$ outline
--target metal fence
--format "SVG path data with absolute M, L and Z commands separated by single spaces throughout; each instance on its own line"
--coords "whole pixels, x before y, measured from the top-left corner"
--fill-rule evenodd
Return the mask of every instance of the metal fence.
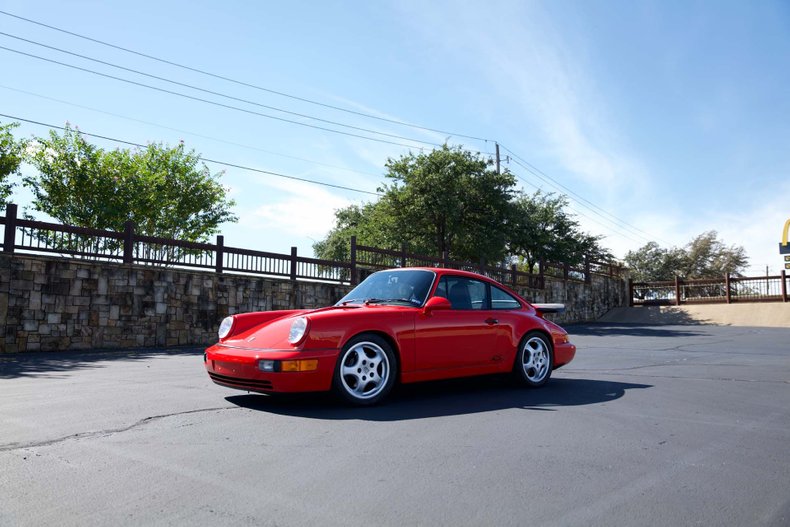
M 350 261 L 335 261 L 299 256 L 293 246 L 289 255 L 225 246 L 223 235 L 216 236 L 216 243 L 199 243 L 140 235 L 135 232 L 133 223 L 127 222 L 123 232 L 93 229 L 29 220 L 17 217 L 17 205 L 8 204 L 5 217 L 0 217 L 3 253 L 45 254 L 71 258 L 101 261 L 113 261 L 132 264 L 250 274 L 341 283 L 355 284 L 369 274 L 381 269 L 410 266 L 443 267 L 477 272 L 515 287 L 544 288 L 546 277 L 567 280 L 589 282 L 594 274 L 624 277 L 624 268 L 614 263 L 586 261 L 583 267 L 575 268 L 563 263 L 540 262 L 537 273 L 520 272 L 516 266 L 491 266 L 482 260 L 477 263 L 450 260 L 446 254 L 440 257 L 409 253 L 404 243 L 399 250 L 382 249 L 357 244 L 355 236 L 351 238 Z
M 756 277 L 738 277 L 727 275 L 720 278 L 707 279 L 685 280 L 678 277 L 673 281 L 639 282 L 630 283 L 630 291 L 631 305 L 670 305 L 716 303 L 755 302 L 787 302 L 789 285 L 786 273 L 783 269 L 779 275 Z
M 537 272 L 532 273 L 518 270 L 516 265 L 507 266 L 503 264 L 492 266 L 481 260 L 477 263 L 456 261 L 449 259 L 447 253 L 440 257 L 408 253 L 404 244 L 399 251 L 383 249 L 357 244 L 356 237 L 351 237 L 351 263 L 361 279 L 367 274 L 382 269 L 397 267 L 420 266 L 449 268 L 479 273 L 513 287 L 525 287 L 535 289 L 543 289 L 547 278 L 575 281 L 589 283 L 594 275 L 625 278 L 626 268 L 613 262 L 601 262 L 585 260 L 583 267 L 574 267 L 567 264 L 541 261 L 537 266 Z

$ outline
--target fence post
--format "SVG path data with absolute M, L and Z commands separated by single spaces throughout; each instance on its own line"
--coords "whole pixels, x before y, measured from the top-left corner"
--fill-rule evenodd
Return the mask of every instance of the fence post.
M 634 288 L 633 281 L 630 277 L 628 280 L 628 292 L 629 290 L 628 305 L 630 307 L 634 307 Z
M 590 284 L 591 282 L 590 266 L 589 257 L 585 255 L 584 260 L 584 267 L 585 283 Z
M 123 264 L 132 264 L 134 260 L 134 229 L 135 225 L 133 221 L 127 220 L 124 225 L 124 234 L 123 257 Z
M 517 267 L 516 263 L 511 265 L 512 281 L 512 285 L 514 289 L 517 285 Z
M 726 299 L 726 303 L 729 304 L 731 303 L 731 291 L 730 274 L 726 272 L 725 277 Z
M 402 268 L 407 266 L 406 261 L 406 251 L 407 247 L 405 242 L 402 242 L 401 246 L 401 250 L 400 267 Z
M 484 267 L 486 262 L 484 257 L 480 257 L 479 262 L 479 271 L 481 275 L 484 275 L 485 273 Z
M 216 240 L 216 258 L 215 262 L 216 266 L 216 273 L 222 273 L 224 264 L 224 235 L 217 235 Z
M 14 252 L 16 228 L 17 210 L 17 205 L 9 203 L 6 207 L 5 226 L 3 248 L 3 252 L 12 254 Z
M 291 246 L 290 267 L 290 277 L 289 277 L 291 281 L 295 281 L 297 272 L 297 247 Z
M 678 276 L 679 275 L 675 275 L 675 305 L 679 307 L 681 299 L 680 290 L 680 280 Z
M 448 267 L 449 257 L 449 251 L 445 249 L 442 253 L 442 267 L 446 268 Z
M 350 274 L 351 285 L 357 285 L 358 281 L 357 262 L 357 240 L 356 236 L 351 236 L 350 243 L 350 263 L 351 267 Z
M 788 302 L 787 288 L 786 279 L 786 272 L 783 268 L 783 270 L 781 270 L 781 285 L 782 301 L 784 302 Z
M 539 273 L 538 277 L 539 287 L 542 289 L 546 288 L 545 287 L 544 264 L 545 262 L 542 256 L 539 260 Z

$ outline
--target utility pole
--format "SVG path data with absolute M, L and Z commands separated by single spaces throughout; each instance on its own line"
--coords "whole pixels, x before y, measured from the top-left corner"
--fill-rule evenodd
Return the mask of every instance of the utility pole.
M 498 174 L 501 174 L 500 169 L 500 151 L 499 144 L 495 142 L 496 158 L 496 169 Z

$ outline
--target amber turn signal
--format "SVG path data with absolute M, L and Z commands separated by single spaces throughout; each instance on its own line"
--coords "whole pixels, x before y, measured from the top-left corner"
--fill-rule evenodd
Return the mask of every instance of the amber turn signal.
M 285 360 L 281 362 L 281 372 L 297 372 L 312 371 L 318 369 L 318 360 L 314 359 L 306 359 L 304 360 Z

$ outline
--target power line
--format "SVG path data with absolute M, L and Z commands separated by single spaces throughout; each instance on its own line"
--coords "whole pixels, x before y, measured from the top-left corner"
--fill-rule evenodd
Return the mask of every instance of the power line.
M 587 215 L 581 212 L 577 209 L 569 205 L 568 208 L 575 214 L 587 219 L 612 232 L 635 243 L 640 243 L 639 240 L 634 239 L 628 234 L 615 227 L 603 224 L 598 220 Z M 539 190 L 542 188 L 529 181 L 516 172 L 511 171 L 519 180 Z
M 111 79 L 161 92 L 204 103 L 249 114 L 320 130 L 352 137 L 409 148 L 423 149 L 423 147 L 376 138 L 309 124 L 266 114 L 259 112 L 182 93 L 115 76 L 89 69 L 9 48 L 0 45 L 0 49 L 25 56 L 48 62 Z M 437 144 L 433 146 L 442 146 Z
M 437 129 L 373 115 L 323 103 L 255 85 L 150 55 L 17 15 L 0 10 L 1 14 L 72 36 L 166 64 L 233 83 L 316 105 L 369 118 L 422 130 L 487 142 L 494 142 L 490 139 Z M 193 89 L 305 118 L 376 134 L 420 143 L 436 147 L 441 145 L 429 142 L 330 121 L 270 106 L 208 90 L 88 57 L 5 33 L 0 34 L 89 60 Z M 605 220 L 631 230 L 636 235 L 647 240 L 657 238 L 610 213 L 552 178 L 506 147 L 502 145 L 513 157 L 516 163 L 543 180 L 560 188 L 574 196 L 580 204 Z M 289 120 L 194 97 L 184 94 L 158 88 L 33 55 L 0 46 L 3 49 L 121 81 L 208 103 L 287 122 L 331 132 L 410 148 L 414 146 L 357 135 Z M 606 218 L 600 212 L 610 217 Z
M 346 171 L 368 176 L 378 177 L 381 175 L 371 173 L 300 157 L 268 150 L 253 146 L 205 135 L 190 131 L 163 125 L 119 114 L 114 113 L 83 105 L 7 86 L 0 84 L 0 88 L 59 103 L 135 122 L 196 137 L 210 140 L 229 145 L 235 146 L 281 157 L 305 162 L 334 169 Z
M 231 78 L 157 57 L 64 29 L 0 10 L 1 14 L 85 40 L 145 58 L 218 79 L 280 96 L 339 111 L 364 117 L 403 126 L 441 134 L 447 136 L 455 136 L 478 141 L 491 142 L 492 140 L 454 132 L 432 128 L 403 121 L 374 115 L 324 103 L 256 85 Z
M 290 115 L 364 132 L 407 141 L 426 144 L 432 146 L 442 146 L 431 142 L 370 129 L 321 118 L 260 103 L 250 100 L 207 89 L 197 86 L 148 73 L 91 57 L 39 42 L 0 31 L 1 35 L 41 47 L 125 71 L 190 89 L 263 108 L 280 112 Z
M 382 194 L 355 188 L 308 179 L 242 165 L 208 158 L 201 156 L 202 161 L 219 165 L 273 176 L 303 182 L 380 197 Z M 136 147 L 144 148 L 147 146 L 140 143 L 116 138 L 104 135 L 91 133 L 80 130 L 77 130 L 78 134 Z M 0 113 L 0 117 L 4 117 L 11 119 L 58 130 L 67 130 L 63 127 L 7 114 Z M 575 213 L 603 226 L 600 222 L 590 217 L 571 207 L 568 207 Z M 618 229 L 612 229 L 617 233 L 631 241 L 638 242 Z M 528 184 L 538 189 L 538 187 L 514 172 L 514 175 L 523 182 Z
M 613 230 L 622 236 L 636 243 L 640 243 L 638 240 L 618 229 L 620 226 L 615 222 L 605 217 L 584 203 L 574 196 L 568 196 L 567 194 L 563 194 L 570 200 L 587 209 L 601 218 L 609 222 L 609 224 L 604 224 L 601 221 L 575 210 L 576 213 L 586 218 L 607 229 Z M 651 241 L 651 239 L 640 235 L 637 233 L 630 233 L 636 236 L 640 236 L 644 240 Z M 522 181 L 526 181 L 523 177 L 518 176 Z M 549 182 L 538 176 L 544 182 L 549 183 Z M 534 186 L 540 190 L 541 188 L 533 184 L 532 186 Z M 518 164 L 524 168 L 519 162 Z
M 381 194 L 360 189 L 339 185 L 288 175 L 233 163 L 207 158 L 200 156 L 202 161 L 224 166 L 255 172 L 282 178 L 304 182 L 318 185 L 381 197 Z M 146 148 L 146 145 L 134 142 L 97 134 L 90 133 L 78 130 L 79 134 L 123 144 L 142 148 Z M 6 114 L 0 113 L 0 117 L 4 117 L 15 120 L 46 127 L 51 129 L 66 130 L 66 127 L 59 126 L 19 117 Z
M 575 197 L 579 204 L 588 209 L 595 214 L 610 222 L 631 230 L 633 234 L 648 241 L 652 241 L 656 238 L 663 243 L 668 244 L 669 243 L 645 231 L 614 215 L 587 199 L 581 196 L 568 187 L 559 182 L 519 156 L 514 152 L 505 146 L 500 144 L 502 148 L 511 154 L 514 162 L 543 181 L 563 190 Z M 605 213 L 608 218 L 602 215 Z

